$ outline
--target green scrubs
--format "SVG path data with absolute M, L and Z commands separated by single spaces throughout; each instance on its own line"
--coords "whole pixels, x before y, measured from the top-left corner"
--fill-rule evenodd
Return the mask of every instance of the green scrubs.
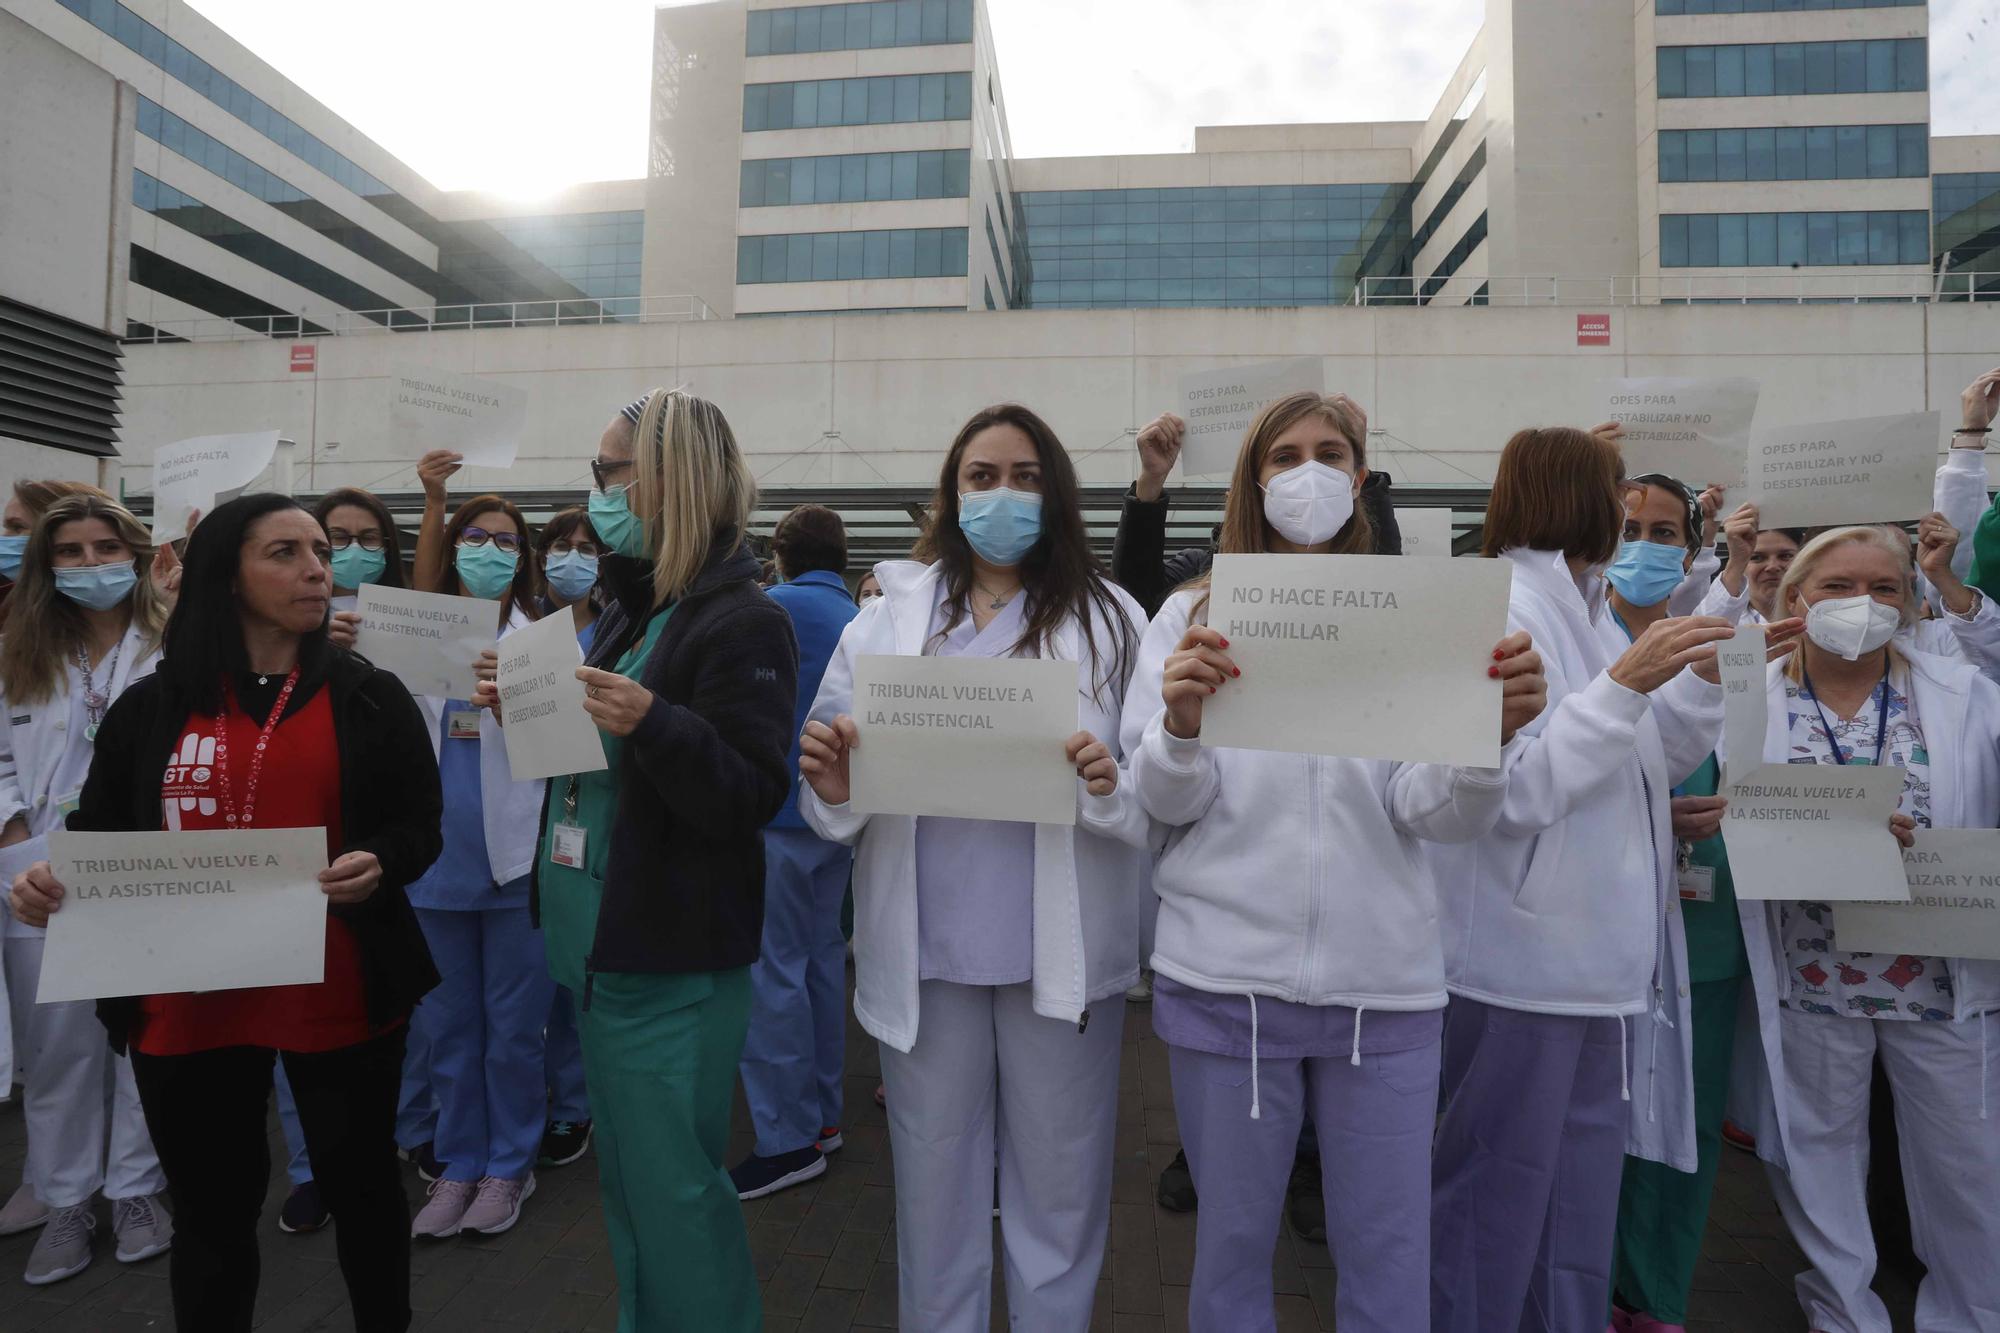
M 750 999 L 748 967 L 708 973 L 586 973 L 585 960 L 592 950 L 618 796 L 621 738 L 601 734 L 609 766 L 605 771 L 554 779 L 540 852 L 540 916 L 551 973 L 578 1000 L 577 1018 L 593 1115 L 603 1206 L 620 1296 L 619 1333 L 750 1333 L 761 1327 L 760 1298 L 739 1202 L 725 1165 L 734 1082 L 747 1028 Z M 672 612 L 670 607 L 654 615 L 641 638 L 613 667 L 621 676 L 636 677 Z M 559 825 L 584 829 L 583 867 L 558 866 L 550 858 Z
M 1689 971 L 1697 1165 L 1693 1173 L 1680 1172 L 1665 1164 L 1627 1156 L 1619 1205 L 1614 1268 L 1614 1296 L 1619 1305 L 1670 1324 L 1685 1324 L 1688 1296 L 1706 1224 L 1719 1162 L 1741 986 L 1748 975 L 1747 957 L 1723 840 L 1719 835 L 1691 847 L 1690 864 L 1713 869 L 1713 902 L 1681 901 Z M 1681 795 L 1714 795 L 1718 789 L 1718 765 L 1712 754 L 1680 790 Z

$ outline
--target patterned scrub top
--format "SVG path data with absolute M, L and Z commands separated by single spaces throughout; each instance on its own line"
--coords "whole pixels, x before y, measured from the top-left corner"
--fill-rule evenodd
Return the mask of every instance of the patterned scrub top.
M 1788 901 L 1780 903 L 1780 933 L 1787 960 L 1789 984 L 1782 1005 L 1810 1013 L 1911 1021 L 1951 1019 L 1954 1014 L 1953 991 L 1943 958 L 1846 951 L 1837 947 L 1835 906 L 1824 902 Z M 1850 764 L 1865 765 L 1875 763 L 1883 688 L 1887 690 L 1887 741 L 1881 745 L 1881 763 L 1906 768 L 1908 777 L 1898 809 L 1922 827 L 1931 827 L 1929 763 L 1922 727 L 1910 701 L 1907 671 L 1899 665 L 1850 721 L 1826 711 L 1841 749 Z M 1791 764 L 1835 764 L 1830 742 L 1812 694 L 1788 678 L 1786 687 Z

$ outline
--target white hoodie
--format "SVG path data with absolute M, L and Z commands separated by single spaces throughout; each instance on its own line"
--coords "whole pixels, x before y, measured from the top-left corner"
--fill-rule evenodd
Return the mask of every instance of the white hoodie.
M 1037 1014 L 1070 1022 L 1083 1022 L 1089 1003 L 1124 991 L 1137 980 L 1140 908 L 1148 871 L 1148 822 L 1123 770 L 1115 794 L 1096 798 L 1079 779 L 1076 825 L 1035 825 L 1032 1005 Z M 855 883 L 856 1018 L 871 1035 L 902 1052 L 913 1048 L 919 1029 L 919 943 L 914 816 L 863 814 L 823 803 L 808 783 L 801 783 L 800 813 L 822 838 L 856 846 Z M 853 710 L 853 664 L 859 655 L 921 655 L 936 602 L 941 569 L 911 561 L 890 561 L 873 569 L 884 593 L 848 624 L 825 672 L 809 717 L 824 723 Z M 1099 688 L 1088 665 L 1078 699 L 1078 726 L 1118 753 L 1122 681 Z M 1058 628 L 1049 658 L 1089 662 L 1081 626 L 1072 619 Z M 1108 656 L 1118 628 L 1100 619 L 1093 626 L 1094 643 Z M 1135 635 L 1143 618 L 1136 601 L 1112 588 Z
M 1504 771 L 1208 747 L 1167 733 L 1161 679 L 1166 658 L 1177 648 L 1204 593 L 1184 590 L 1169 599 L 1146 633 L 1125 703 L 1123 732 L 1134 788 L 1150 816 L 1172 827 L 1154 876 L 1160 902 L 1153 966 L 1162 975 L 1212 993 L 1262 995 L 1313 1005 L 1396 1010 L 1439 1009 L 1447 1000 L 1434 885 L 1418 840 L 1470 841 L 1492 828 L 1505 788 Z
M 1509 628 L 1531 633 L 1548 681 L 1548 706 L 1515 740 L 1522 746 L 1509 762 L 1505 799 L 1494 831 L 1470 845 L 1430 847 L 1445 920 L 1445 961 L 1450 992 L 1499 1006 L 1538 1012 L 1608 1017 L 1641 1014 L 1654 1006 L 1667 896 L 1675 887 L 1669 792 L 1712 752 L 1722 728 L 1722 690 L 1685 671 L 1649 696 L 1627 689 L 1605 674 L 1628 644 L 1605 610 L 1601 577 L 1580 588 L 1560 552 L 1515 549 L 1502 555 L 1515 563 Z

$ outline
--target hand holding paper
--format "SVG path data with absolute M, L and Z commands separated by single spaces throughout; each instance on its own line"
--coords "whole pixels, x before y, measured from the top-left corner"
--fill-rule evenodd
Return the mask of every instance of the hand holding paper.
M 245 434 L 196 437 L 158 448 L 154 455 L 152 483 L 154 508 L 152 536 L 155 546 L 184 537 L 192 529 L 195 514 L 213 509 L 216 503 L 236 496 L 270 465 L 280 439 L 277 430 L 271 430 Z
M 851 793 L 850 753 L 860 745 L 858 729 L 851 715 L 840 714 L 830 724 L 808 721 L 801 736 L 800 772 L 822 802 L 830 806 L 840 806 L 848 803 Z

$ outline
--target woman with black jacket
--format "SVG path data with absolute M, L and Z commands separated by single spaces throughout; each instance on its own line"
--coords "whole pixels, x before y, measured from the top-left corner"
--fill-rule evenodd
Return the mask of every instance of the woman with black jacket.
M 189 1333 L 249 1330 L 258 1282 L 257 1222 L 269 1181 L 265 1120 L 276 1053 L 282 1055 L 324 1199 L 337 1223 L 337 1251 L 359 1331 L 401 1331 L 409 1325 L 409 1214 L 395 1153 L 394 1124 L 407 1015 L 438 979 L 404 891 L 440 850 L 440 787 L 422 716 L 397 679 L 326 641 L 330 547 L 318 523 L 290 497 L 260 493 L 226 503 L 207 516 L 188 541 L 179 601 L 166 628 L 160 667 L 121 695 L 104 718 L 71 831 L 132 831 L 325 826 L 330 866 L 318 876 L 329 903 L 324 980 L 311 984 L 104 1000 L 98 1008 L 115 1050 L 130 1048 L 142 1105 L 174 1199 L 177 1237 L 169 1275 L 176 1325 Z M 63 891 L 43 861 L 15 880 L 13 910 L 36 925 L 60 908 Z
M 757 562 L 742 544 L 756 490 L 726 419 L 708 401 L 659 389 L 619 413 L 598 444 L 589 524 L 612 554 L 600 559 L 600 589 L 611 598 L 580 676 L 609 764 L 605 771 L 551 778 L 534 891 L 552 975 L 575 996 L 623 1329 L 754 1333 L 761 1307 L 740 1204 L 726 1169 L 730 1108 L 750 1010 L 749 966 L 759 954 L 764 878 L 761 832 L 786 797 L 797 664 L 790 617 L 756 586 Z

